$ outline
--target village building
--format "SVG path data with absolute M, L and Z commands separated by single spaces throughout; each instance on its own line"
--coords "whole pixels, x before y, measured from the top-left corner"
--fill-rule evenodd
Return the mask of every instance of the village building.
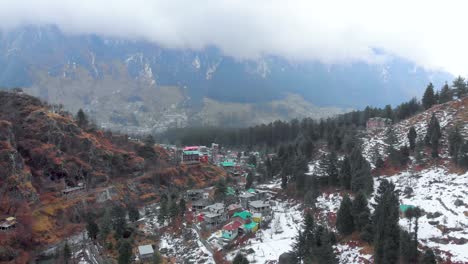
M 184 148 L 182 155 L 182 161 L 183 163 L 188 165 L 195 164 L 199 164 L 200 162 L 200 154 L 198 150 L 185 150 Z
M 227 160 L 222 161 L 220 165 L 225 169 L 229 170 L 235 168 L 236 164 L 236 162 L 232 159 L 227 159 Z
M 216 203 L 205 207 L 205 209 L 203 210 L 213 213 L 220 214 L 224 214 L 225 212 L 225 205 L 222 203 Z
M 262 219 L 262 214 L 260 213 L 254 213 L 252 216 L 252 220 L 257 223 L 261 223 Z
M 250 201 L 254 201 L 256 199 L 256 195 L 248 192 L 239 195 L 241 206 L 246 209 L 247 209 Z
M 191 189 L 193 190 L 189 190 L 186 192 L 186 196 L 189 201 L 194 201 L 206 198 L 204 197 L 205 191 L 201 189 Z
M 257 213 L 261 214 L 262 218 L 267 220 L 271 219 L 272 213 L 271 205 L 270 204 L 260 200 L 255 200 L 257 201 L 253 201 L 249 202 L 249 209 L 253 214 Z
M 140 245 L 142 246 L 138 246 L 138 256 L 140 260 L 148 260 L 153 258 L 154 254 L 154 250 L 152 246 L 153 245 Z
M 254 222 L 250 222 L 250 223 L 245 224 L 242 226 L 243 232 L 248 233 L 256 233 L 254 232 L 258 231 L 258 227 L 259 227 L 258 223 Z
M 215 213 L 208 212 L 203 214 L 203 223 L 206 228 L 210 228 L 209 229 L 219 225 L 226 221 L 226 217 L 225 214 Z
M 243 212 L 238 212 L 234 213 L 232 217 L 233 221 L 240 221 L 242 223 L 247 223 L 251 221 L 252 215 L 250 212 L 246 211 L 241 211 Z
M 0 231 L 5 231 L 13 229 L 16 227 L 17 222 L 15 217 L 7 217 L 6 219 L 1 222 L 0 223 Z
M 239 228 L 241 228 L 243 224 L 239 221 L 233 221 L 223 227 L 222 232 L 222 238 L 225 242 L 229 242 L 236 238 L 238 236 L 239 232 Z
M 232 204 L 227 207 L 227 212 L 229 217 L 232 217 L 234 214 L 242 211 L 242 206 L 239 204 Z
M 192 211 L 194 211 L 195 212 L 204 210 L 206 206 L 208 206 L 210 204 L 209 200 L 205 199 L 201 199 L 192 202 Z
M 386 118 L 379 117 L 369 118 L 366 124 L 366 127 L 367 131 L 374 131 L 384 129 L 386 128 L 392 124 L 392 120 L 387 118 Z

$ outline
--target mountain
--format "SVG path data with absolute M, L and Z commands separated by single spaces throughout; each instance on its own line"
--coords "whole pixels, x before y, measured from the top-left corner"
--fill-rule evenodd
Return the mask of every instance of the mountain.
M 208 47 L 202 50 L 185 50 L 165 48 L 143 40 L 126 40 L 94 35 L 72 35 L 64 33 L 54 26 L 26 26 L 15 30 L 0 32 L 0 87 L 23 87 L 26 92 L 47 100 L 52 103 L 65 105 L 68 110 L 75 112 L 80 108 L 84 109 L 103 127 L 130 132 L 143 132 L 160 131 L 170 127 L 177 127 L 207 123 L 226 126 L 243 126 L 280 119 L 302 118 L 307 116 L 324 117 L 340 113 L 346 108 L 359 108 L 369 105 L 395 104 L 419 94 L 431 80 L 437 87 L 453 77 L 446 73 L 426 71 L 401 58 L 383 54 L 387 58 L 383 64 L 370 64 L 362 62 L 329 65 L 312 61 L 291 61 L 275 56 L 266 56 L 253 60 L 240 60 L 223 55 L 217 47 Z
M 148 201 L 153 201 L 166 187 L 177 188 L 186 187 L 191 180 L 193 186 L 203 186 L 226 174 L 212 165 L 204 165 L 188 169 L 185 165 L 177 166 L 172 165 L 165 150 L 159 147 L 150 147 L 121 135 L 102 131 L 90 126 L 79 126 L 70 114 L 49 105 L 36 98 L 21 92 L 12 92 L 0 91 L 0 168 L 0 220 L 13 216 L 17 219 L 16 228 L 10 232 L 0 233 L 0 264 L 4 261 L 13 261 L 17 263 L 26 263 L 33 259 L 35 250 L 55 243 L 83 229 L 89 212 L 107 207 L 112 204 L 142 204 Z

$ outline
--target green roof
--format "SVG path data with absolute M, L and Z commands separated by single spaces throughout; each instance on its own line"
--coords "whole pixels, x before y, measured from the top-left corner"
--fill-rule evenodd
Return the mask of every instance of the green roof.
M 199 155 L 199 151 L 184 151 L 183 154 L 186 155 Z
M 401 210 L 399 211 L 405 212 L 409 209 L 411 208 L 415 208 L 415 206 L 411 205 L 407 205 L 404 204 L 400 205 L 399 209 Z
M 257 191 L 255 189 L 251 188 L 246 191 L 250 193 L 254 193 Z
M 241 211 L 243 212 L 238 212 L 234 213 L 233 217 L 239 217 L 245 220 L 252 217 L 252 214 L 250 212 L 246 211 Z
M 235 165 L 236 164 L 232 161 L 225 161 L 220 164 L 224 167 L 234 167 Z
M 224 232 L 223 231 L 222 236 L 223 238 L 227 239 L 231 239 L 232 237 L 232 235 L 230 233 Z
M 244 227 L 249 230 L 254 228 L 259 224 L 255 222 L 252 222 L 248 224 L 244 224 Z
M 231 187 L 227 187 L 226 194 L 229 195 L 235 195 L 235 190 Z

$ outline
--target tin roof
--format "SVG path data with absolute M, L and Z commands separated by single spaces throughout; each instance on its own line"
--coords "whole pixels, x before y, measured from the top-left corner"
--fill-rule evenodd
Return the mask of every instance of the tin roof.
M 151 245 L 143 245 L 138 247 L 138 250 L 141 256 L 142 255 L 154 254 L 154 251 Z

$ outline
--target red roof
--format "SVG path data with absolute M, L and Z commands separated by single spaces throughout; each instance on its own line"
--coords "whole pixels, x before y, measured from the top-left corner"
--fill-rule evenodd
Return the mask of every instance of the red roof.
M 226 230 L 230 231 L 237 230 L 241 225 L 242 227 L 242 223 L 239 222 L 239 221 L 236 221 L 232 222 L 224 226 L 223 229 Z
M 193 150 L 197 150 L 200 148 L 197 146 L 187 146 L 182 150 L 187 151 Z

